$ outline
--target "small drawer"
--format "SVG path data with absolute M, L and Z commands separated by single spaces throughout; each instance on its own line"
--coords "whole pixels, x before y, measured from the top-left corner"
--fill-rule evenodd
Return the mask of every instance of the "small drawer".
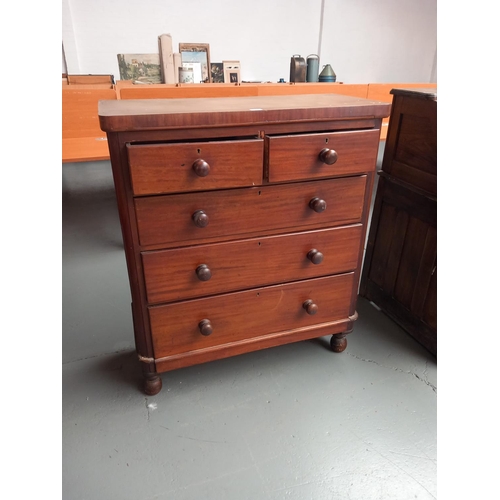
M 375 169 L 380 135 L 380 130 L 372 130 L 281 136 L 272 136 L 266 137 L 268 144 L 268 153 L 266 161 L 266 169 L 269 182 L 275 182 L 341 176 L 360 173 L 367 173 Z
M 144 246 L 153 245 L 176 246 L 220 240 L 222 238 L 231 239 L 235 236 L 284 230 L 299 231 L 308 227 L 326 227 L 337 226 L 360 222 L 363 210 L 366 182 L 366 176 L 339 179 L 230 190 L 135 198 L 135 205 L 140 244 Z
M 139 145 L 128 144 L 127 149 L 133 193 L 137 196 L 142 195 L 193 191 L 258 185 L 262 183 L 263 163 L 263 139 L 247 140 Z
M 357 268 L 362 232 L 362 224 L 352 226 L 251 239 L 183 248 L 142 253 L 142 257 L 148 301 L 151 304 L 181 300 L 272 284 L 294 281 L 351 271 Z
M 285 332 L 320 324 L 324 324 L 348 318 L 354 283 L 354 272 L 331 277 L 327 277 L 285 284 L 158 306 L 149 306 L 149 312 L 155 359 L 181 353 L 217 346 L 280 332 Z

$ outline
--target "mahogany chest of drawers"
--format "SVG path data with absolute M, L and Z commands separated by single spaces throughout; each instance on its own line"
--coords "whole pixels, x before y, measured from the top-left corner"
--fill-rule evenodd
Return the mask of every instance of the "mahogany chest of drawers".
M 154 395 L 161 390 L 161 372 L 256 350 L 331 334 L 331 348 L 338 353 L 346 348 L 345 334 L 351 331 L 357 315 L 355 309 L 368 213 L 376 164 L 382 118 L 389 115 L 390 105 L 341 95 L 304 95 L 296 96 L 157 100 L 101 101 L 99 105 L 100 126 L 107 134 L 131 290 L 136 349 L 145 377 L 145 393 Z

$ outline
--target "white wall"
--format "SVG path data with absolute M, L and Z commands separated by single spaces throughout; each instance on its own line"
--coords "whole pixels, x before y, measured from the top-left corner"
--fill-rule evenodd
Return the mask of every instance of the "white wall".
M 158 53 L 157 35 L 168 33 L 172 34 L 175 51 L 180 42 L 210 43 L 211 62 L 235 59 L 241 62 L 241 75 L 243 80 L 276 81 L 280 78 L 289 79 L 290 59 L 293 54 L 307 55 L 320 53 L 320 65 L 330 63 L 337 74 L 337 80 L 347 83 L 390 82 L 435 82 L 436 30 L 436 0 L 250 0 L 246 1 L 224 0 L 91 0 L 63 0 L 62 19 L 62 35 L 67 72 L 71 74 L 112 74 L 119 80 L 117 53 Z
M 338 80 L 345 83 L 426 82 L 436 82 L 436 69 L 433 70 L 437 41 L 437 10 L 436 0 L 325 0 L 324 20 L 321 55 L 322 64 L 330 63 L 334 69 Z

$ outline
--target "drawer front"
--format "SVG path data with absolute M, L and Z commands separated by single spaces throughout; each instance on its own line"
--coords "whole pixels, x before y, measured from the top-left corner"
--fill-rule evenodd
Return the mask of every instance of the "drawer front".
M 353 271 L 357 266 L 362 230 L 362 224 L 353 226 L 260 238 L 255 238 L 230 242 L 143 253 L 142 257 L 149 304 L 199 297 L 277 283 L 289 282 L 344 272 Z
M 314 134 L 267 137 L 268 145 L 268 152 L 267 165 L 269 182 L 275 182 L 330 177 L 369 172 L 375 169 L 378 151 L 380 131 L 376 130 L 356 131 Z M 325 149 L 324 157 L 320 158 Z M 330 164 L 325 162 L 335 162 Z
M 354 272 L 340 275 L 262 288 L 158 306 L 149 307 L 154 353 L 156 359 L 183 352 L 187 352 L 271 334 L 340 320 L 348 317 L 354 278 Z M 311 316 L 303 305 L 310 300 L 317 308 L 317 312 Z M 211 333 L 207 336 L 200 332 L 209 333 L 211 328 Z M 201 325 L 204 320 L 209 321 Z
M 262 183 L 263 163 L 263 139 L 245 140 L 145 145 L 127 145 L 129 164 L 133 193 L 139 195 L 205 190 L 258 185 Z
M 337 226 L 360 222 L 362 214 L 366 182 L 366 176 L 275 186 L 265 186 L 254 188 L 141 198 L 135 199 L 135 203 L 140 245 L 202 243 L 204 239 L 211 239 L 231 235 L 239 235 L 283 229 L 297 231 L 310 226 Z M 314 202 L 319 200 L 326 203 L 326 209 L 318 212 L 310 206 L 315 207 Z M 198 226 L 208 223 L 204 228 Z

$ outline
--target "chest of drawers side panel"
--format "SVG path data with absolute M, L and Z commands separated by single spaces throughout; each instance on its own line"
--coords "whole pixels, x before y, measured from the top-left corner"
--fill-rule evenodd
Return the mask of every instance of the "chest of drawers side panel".
M 141 363 L 144 372 L 156 373 L 153 349 L 150 333 L 149 317 L 146 310 L 146 297 L 142 263 L 140 257 L 136 218 L 128 167 L 128 162 L 125 143 L 121 139 L 119 133 L 107 133 L 116 196 L 122 234 L 132 302 L 131 302 L 136 350 L 139 356 L 150 361 Z

